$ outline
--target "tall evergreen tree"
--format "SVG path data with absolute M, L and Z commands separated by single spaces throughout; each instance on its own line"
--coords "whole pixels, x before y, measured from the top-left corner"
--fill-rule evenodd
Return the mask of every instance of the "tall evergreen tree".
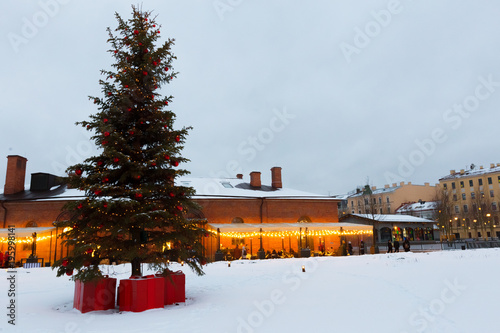
M 110 52 L 114 58 L 113 71 L 101 70 L 105 79 L 99 81 L 104 97 L 90 97 L 100 111 L 90 116 L 90 120 L 76 123 L 93 132 L 92 139 L 100 149 L 100 154 L 68 168 L 68 184 L 85 192 L 85 199 L 70 202 L 63 207 L 75 217 L 57 225 L 65 230 L 62 234 L 64 241 L 72 250 L 69 256 L 55 262 L 53 267 L 58 268 L 56 276 L 71 275 L 74 269 L 78 270 L 73 278 L 86 281 L 103 276 L 98 267 L 99 262 L 104 259 L 131 262 L 133 275 L 141 275 L 141 263 L 149 263 L 156 269 L 168 271 L 168 260 L 182 260 L 201 275 L 202 247 L 200 240 L 205 234 L 204 230 L 186 218 L 187 211 L 196 205 L 190 200 L 195 191 L 191 187 L 177 186 L 173 183 L 177 177 L 188 173 L 179 164 L 189 161 L 180 154 L 190 127 L 174 130 L 175 113 L 168 109 L 173 97 L 162 97 L 158 91 L 178 75 L 172 68 L 172 61 L 177 58 L 170 52 L 175 40 L 169 39 L 159 47 L 155 45 L 160 36 L 160 27 L 150 13 L 133 7 L 133 18 L 124 21 L 117 13 L 118 27 L 113 31 L 108 27 Z

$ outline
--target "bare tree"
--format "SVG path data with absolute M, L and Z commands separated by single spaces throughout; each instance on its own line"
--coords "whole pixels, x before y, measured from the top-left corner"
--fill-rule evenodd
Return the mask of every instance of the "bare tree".
M 447 239 L 451 239 L 451 235 L 453 234 L 452 222 L 454 217 L 452 211 L 454 205 L 453 204 L 451 196 L 447 188 L 441 187 L 437 187 L 436 194 L 434 199 L 437 203 L 437 212 L 436 221 L 442 233 L 444 230 L 444 235 Z

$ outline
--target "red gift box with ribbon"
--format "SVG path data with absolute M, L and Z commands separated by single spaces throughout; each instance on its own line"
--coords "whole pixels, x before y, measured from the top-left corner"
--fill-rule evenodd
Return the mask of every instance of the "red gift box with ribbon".
M 132 276 L 128 279 L 124 279 L 120 281 L 118 303 L 120 311 L 142 312 L 149 309 L 160 308 L 164 307 L 164 277 L 157 277 L 153 275 L 141 277 Z
M 83 313 L 92 311 L 113 309 L 115 308 L 116 286 L 117 279 L 106 276 L 102 279 L 88 282 L 83 282 L 79 280 L 75 280 L 75 285 L 74 302 L 73 307 Z
M 164 304 L 168 305 L 181 302 L 185 302 L 185 275 L 181 270 L 174 272 L 170 271 L 168 275 L 164 276 L 164 285 L 165 283 L 164 294 Z M 163 275 L 158 274 L 155 276 L 163 276 Z

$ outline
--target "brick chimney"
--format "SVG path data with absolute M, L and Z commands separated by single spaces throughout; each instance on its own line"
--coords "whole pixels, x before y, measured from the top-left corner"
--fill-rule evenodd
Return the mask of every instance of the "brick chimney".
M 254 171 L 250 173 L 250 183 L 251 187 L 256 188 L 261 188 L 261 172 Z
M 271 169 L 271 175 L 272 182 L 271 184 L 274 189 L 282 188 L 282 181 L 281 172 L 282 168 L 280 167 L 274 167 L 272 168 Z
M 236 177 L 238 179 L 243 179 L 243 174 L 237 174 Z
M 4 189 L 4 193 L 5 195 L 18 193 L 24 191 L 24 186 L 26 169 L 26 165 L 27 159 L 21 156 L 15 155 L 7 155 L 8 162 L 7 166 L 6 179 Z

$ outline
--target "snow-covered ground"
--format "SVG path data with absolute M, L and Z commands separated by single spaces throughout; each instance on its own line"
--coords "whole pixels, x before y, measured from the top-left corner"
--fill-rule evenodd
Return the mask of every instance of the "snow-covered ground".
M 138 313 L 120 312 L 116 309 L 83 314 L 72 308 L 74 285 L 67 277 L 57 278 L 51 268 L 17 269 L 16 327 L 8 324 L 7 308 L 10 299 L 7 294 L 9 275 L 5 269 L 0 271 L 0 304 L 4 312 L 0 324 L 1 332 L 174 332 L 429 332 L 493 332 L 499 329 L 498 321 L 500 290 L 497 283 L 500 276 L 500 249 L 479 249 L 475 250 L 422 253 L 401 253 L 343 257 L 320 257 L 304 259 L 281 259 L 258 261 L 234 261 L 229 268 L 225 261 L 206 265 L 204 276 L 198 277 L 186 267 L 174 264 L 172 270 L 182 269 L 186 274 L 186 303 Z M 104 266 L 106 272 L 120 279 L 130 277 L 130 265 Z M 306 273 L 302 272 L 301 265 L 305 265 Z

